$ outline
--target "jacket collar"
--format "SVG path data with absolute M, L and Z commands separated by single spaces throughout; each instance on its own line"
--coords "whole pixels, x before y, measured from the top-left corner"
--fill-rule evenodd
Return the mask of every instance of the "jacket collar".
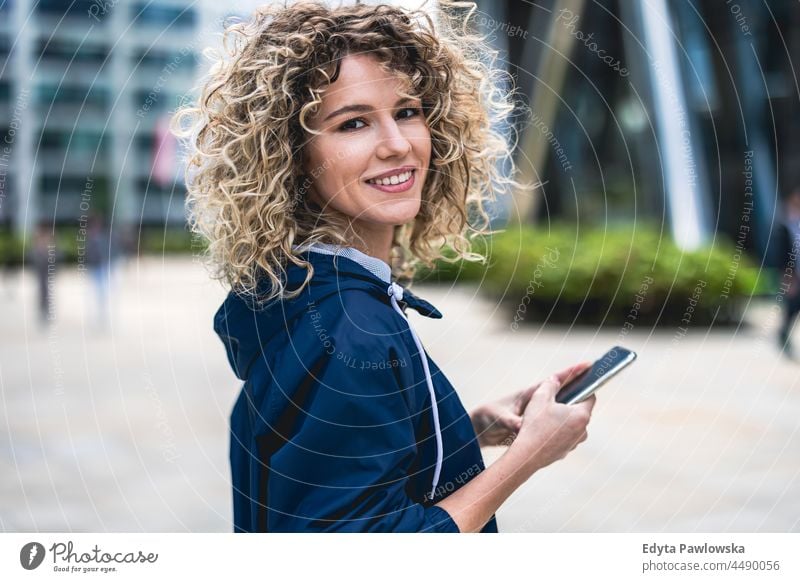
M 334 254 L 307 250 L 302 253 L 314 268 L 314 275 L 300 296 L 292 300 L 275 299 L 260 306 L 251 297 L 231 292 L 215 315 L 213 327 L 224 343 L 231 366 L 239 378 L 246 379 L 252 364 L 261 352 L 261 347 L 267 339 L 287 328 L 288 323 L 306 310 L 309 301 L 315 302 L 348 289 L 359 289 L 368 291 L 381 299 L 391 310 L 392 291 L 394 298 L 402 307 L 409 306 L 425 316 L 433 318 L 442 318 L 441 313 L 431 304 L 406 290 L 397 291 L 398 285 L 383 278 L 386 272 L 391 279 L 390 265 L 383 263 L 387 269 L 380 271 L 372 261 L 383 262 L 373 257 L 368 261 L 354 253 L 340 253 Z M 298 288 L 305 280 L 306 270 L 291 263 L 286 271 L 287 278 L 286 283 L 289 289 Z M 375 266 L 377 273 L 366 267 Z
M 308 250 L 318 253 L 335 256 L 342 256 L 358 264 L 388 285 L 392 280 L 391 266 L 382 260 L 364 253 L 354 248 L 317 242 L 297 250 Z
M 328 263 L 332 264 L 337 274 L 337 279 L 340 274 L 354 275 L 361 279 L 367 279 L 379 285 L 388 298 L 392 282 L 391 267 L 384 261 L 366 254 L 354 248 L 322 243 L 313 243 L 309 245 L 295 248 L 301 252 L 308 252 L 308 259 L 316 268 L 321 263 Z M 411 307 L 424 316 L 436 319 L 442 318 L 441 312 L 429 302 L 417 296 L 403 287 L 401 305 Z

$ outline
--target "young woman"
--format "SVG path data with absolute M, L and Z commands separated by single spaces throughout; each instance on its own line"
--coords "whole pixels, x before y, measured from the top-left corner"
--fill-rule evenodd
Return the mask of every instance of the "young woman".
M 486 230 L 483 202 L 495 190 L 516 182 L 497 174 L 498 161 L 510 155 L 494 124 L 512 110 L 508 95 L 494 89 L 493 68 L 483 62 L 489 49 L 465 27 L 455 34 L 455 23 L 472 15 L 461 3 L 439 13 L 436 25 L 428 15 L 387 6 L 356 5 L 332 9 L 316 2 L 260 9 L 250 22 L 235 25 L 226 32 L 228 55 L 220 57 L 197 105 L 179 113 L 175 122 L 194 147 L 187 176 L 193 228 L 208 238 L 210 255 L 232 291 L 215 317 L 215 329 L 225 344 L 231 367 L 245 383 L 231 415 L 231 450 L 235 531 L 323 531 L 496 532 L 495 510 L 536 471 L 562 457 L 585 438 L 594 398 L 574 407 L 554 403 L 558 385 L 587 365 L 582 363 L 517 393 L 467 414 L 448 379 L 427 355 L 408 318 L 408 307 L 427 317 L 442 317 L 436 308 L 403 287 L 419 261 L 429 264 L 449 247 L 457 258 L 473 260 L 468 234 Z M 486 469 L 480 445 L 507 445 L 505 455 Z

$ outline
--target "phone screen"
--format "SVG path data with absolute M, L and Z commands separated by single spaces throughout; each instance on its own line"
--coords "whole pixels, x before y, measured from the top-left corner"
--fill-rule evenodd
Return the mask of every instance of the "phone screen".
M 618 372 L 635 360 L 636 353 L 620 346 L 615 346 L 583 373 L 570 381 L 561 388 L 556 397 L 557 402 L 565 404 L 572 404 L 580 402 L 589 396 Z

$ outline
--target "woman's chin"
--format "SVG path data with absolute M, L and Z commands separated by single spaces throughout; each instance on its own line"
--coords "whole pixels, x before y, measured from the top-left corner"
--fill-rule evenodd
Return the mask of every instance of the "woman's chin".
M 415 213 L 397 214 L 393 215 L 389 217 L 383 217 L 380 219 L 372 222 L 378 224 L 388 226 L 401 226 L 410 223 L 416 218 L 417 214 L 415 211 Z
M 396 226 L 405 224 L 414 220 L 419 213 L 420 209 L 420 203 L 419 199 L 410 199 L 403 201 L 394 201 L 390 204 L 382 205 L 383 206 L 373 219 L 376 222 L 387 225 Z

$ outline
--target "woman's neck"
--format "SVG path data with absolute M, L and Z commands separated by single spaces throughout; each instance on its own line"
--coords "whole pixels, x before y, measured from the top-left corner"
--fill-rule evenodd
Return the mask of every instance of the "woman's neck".
M 370 225 L 366 227 L 363 225 L 350 225 L 358 234 L 351 246 L 368 255 L 379 259 L 391 265 L 391 254 L 394 237 L 394 226 L 390 225 Z

